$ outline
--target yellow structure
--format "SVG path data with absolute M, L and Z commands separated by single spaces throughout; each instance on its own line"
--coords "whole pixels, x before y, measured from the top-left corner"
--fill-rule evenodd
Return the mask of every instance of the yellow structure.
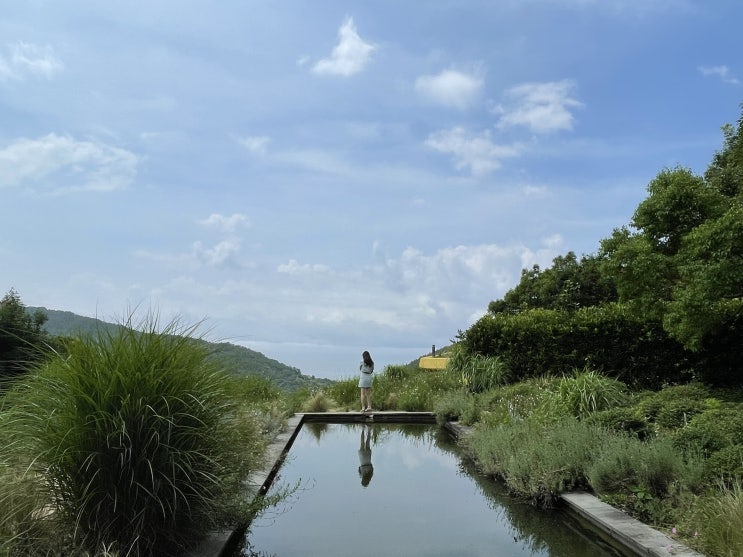
M 449 361 L 449 357 L 440 357 L 426 356 L 420 358 L 419 363 L 419 367 L 423 369 L 444 369 L 447 365 Z

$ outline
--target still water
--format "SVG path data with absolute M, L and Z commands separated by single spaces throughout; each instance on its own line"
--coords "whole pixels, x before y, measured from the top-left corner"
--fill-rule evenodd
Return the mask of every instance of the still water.
M 528 556 L 573 557 L 616 557 L 622 554 L 596 539 L 595 534 L 560 512 L 539 510 L 525 503 L 510 499 L 499 484 L 481 476 L 458 456 L 456 447 L 448 434 L 431 425 L 407 425 L 324 424 L 310 423 L 302 427 L 274 483 L 274 487 L 300 485 L 292 496 L 253 521 L 245 537 L 245 545 L 235 554 L 253 557 L 379 557 L 394 556 L 417 557 L 517 557 Z

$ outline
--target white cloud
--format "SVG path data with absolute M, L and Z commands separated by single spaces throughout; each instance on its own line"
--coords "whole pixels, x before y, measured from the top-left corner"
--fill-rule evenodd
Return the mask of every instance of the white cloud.
M 78 141 L 68 136 L 60 136 L 52 133 L 38 139 L 19 138 L 0 151 L 0 187 L 27 185 L 37 190 L 46 189 L 55 193 L 84 190 L 108 191 L 126 188 L 133 180 L 141 160 L 139 156 L 127 150 L 94 141 Z
M 279 265 L 277 268 L 277 272 L 290 275 L 304 275 L 314 273 L 326 273 L 331 270 L 328 266 L 320 264 L 299 264 L 295 259 L 291 259 L 288 263 Z
M 517 156 L 521 153 L 521 147 L 517 145 L 495 145 L 491 140 L 489 131 L 486 130 L 480 134 L 470 134 L 460 127 L 439 131 L 432 134 L 425 140 L 425 145 L 440 152 L 452 154 L 455 160 L 455 165 L 458 170 L 469 169 L 473 175 L 480 175 L 485 174 L 500 167 L 502 159 Z
M 177 269 L 186 270 L 193 272 L 205 267 L 218 268 L 223 268 L 227 267 L 238 268 L 244 267 L 237 258 L 242 246 L 237 239 L 220 241 L 212 247 L 206 247 L 201 241 L 197 241 L 192 244 L 190 252 L 177 254 L 171 253 L 161 253 L 140 249 L 132 253 L 136 257 Z
M 254 154 L 263 155 L 267 152 L 267 147 L 271 139 L 266 136 L 249 136 L 245 137 L 241 137 L 237 138 L 238 143 L 239 143 L 249 151 Z
M 303 319 L 317 323 L 350 325 L 370 322 L 399 331 L 410 331 L 422 328 L 421 319 L 442 319 L 460 325 L 472 315 L 486 309 L 488 302 L 501 296 L 518 281 L 522 269 L 535 265 L 548 266 L 559 252 L 563 242 L 559 234 L 543 239 L 541 247 L 535 250 L 521 244 L 505 245 L 493 244 L 445 247 L 429 254 L 412 247 L 407 248 L 395 258 L 384 258 L 371 267 L 345 270 L 333 269 L 324 264 L 301 263 L 293 259 L 277 268 L 278 272 L 300 281 L 302 286 L 289 290 L 278 276 L 269 286 L 275 292 L 279 292 L 287 310 L 303 308 Z M 313 293 L 311 300 L 305 296 L 308 290 Z
M 483 81 L 480 77 L 453 70 L 446 70 L 436 75 L 425 75 L 418 78 L 415 84 L 416 90 L 424 97 L 436 103 L 460 109 L 466 108 L 474 102 L 480 94 L 483 87 Z
M 741 83 L 739 79 L 732 74 L 726 65 L 721 65 L 719 66 L 699 66 L 698 71 L 705 76 L 717 76 L 725 83 L 738 85 Z
M 199 221 L 199 224 L 213 228 L 217 228 L 227 232 L 232 232 L 240 226 L 250 226 L 250 220 L 245 215 L 237 213 L 227 216 L 214 213 L 207 218 Z
M 545 198 L 550 196 L 550 191 L 546 186 L 526 185 L 522 188 L 524 195 L 528 197 L 541 198 Z
M 218 243 L 213 248 L 205 248 L 201 242 L 195 242 L 193 245 L 192 255 L 199 261 L 205 265 L 210 267 L 239 266 L 235 257 L 240 252 L 240 243 L 235 240 L 226 240 Z
M 65 67 L 56 56 L 52 47 L 33 44 L 19 41 L 6 46 L 9 52 L 7 57 L 0 55 L 0 79 L 21 79 L 27 75 L 35 76 L 50 79 Z
M 372 44 L 363 41 L 358 34 L 352 18 L 348 18 L 340 27 L 338 33 L 339 41 L 328 58 L 321 59 L 313 66 L 312 71 L 317 74 L 324 74 L 349 76 L 360 72 L 369 61 L 372 53 L 376 47 Z
M 527 83 L 511 88 L 505 94 L 513 100 L 513 104 L 506 107 L 497 107 L 496 112 L 501 114 L 498 124 L 499 128 L 514 126 L 526 126 L 534 133 L 544 133 L 559 130 L 572 130 L 574 118 L 569 109 L 583 107 L 582 103 L 571 97 L 571 93 L 575 86 L 569 79 L 556 82 L 536 83 Z

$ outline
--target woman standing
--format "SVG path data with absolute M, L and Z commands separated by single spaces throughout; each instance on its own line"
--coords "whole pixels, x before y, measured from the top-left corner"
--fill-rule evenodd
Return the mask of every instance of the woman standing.
M 371 397 L 372 375 L 374 371 L 374 363 L 368 351 L 364 351 L 362 355 L 362 361 L 359 367 L 360 373 L 359 383 L 361 404 L 361 412 L 366 412 L 371 411 Z

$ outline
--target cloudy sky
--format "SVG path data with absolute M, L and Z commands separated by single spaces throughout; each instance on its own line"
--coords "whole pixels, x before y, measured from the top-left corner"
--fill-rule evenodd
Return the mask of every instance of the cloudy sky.
M 522 268 L 548 267 L 556 255 L 593 253 L 613 229 L 628 223 L 650 180 L 664 168 L 681 165 L 701 174 L 722 143 L 721 125 L 738 121 L 743 93 L 743 4 L 738 0 L 477 0 L 378 1 L 20 0 L 3 3 L 0 39 L 0 296 L 15 287 L 24 303 L 115 321 L 154 309 L 164 321 L 177 317 L 189 324 L 200 322 L 207 338 L 244 345 L 311 375 L 336 378 L 355 374 L 362 350 L 369 350 L 379 366 L 408 362 L 449 341 L 485 312 L 488 304 L 517 284 Z

